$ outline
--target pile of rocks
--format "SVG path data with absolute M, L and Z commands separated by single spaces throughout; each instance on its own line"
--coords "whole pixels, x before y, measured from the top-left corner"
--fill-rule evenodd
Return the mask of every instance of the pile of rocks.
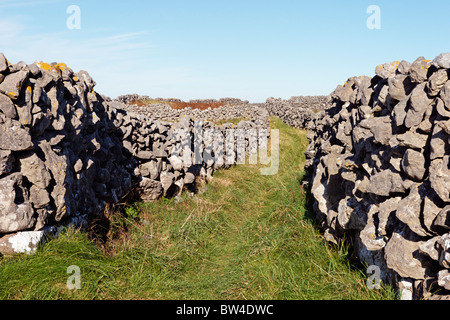
M 121 108 L 124 104 L 109 102 L 94 90 L 95 83 L 86 71 L 75 73 L 64 64 L 36 62 L 30 65 L 22 62 L 12 65 L 0 53 L 0 252 L 28 252 L 33 250 L 46 233 L 56 231 L 55 226 L 68 225 L 84 225 L 89 221 L 102 216 L 106 205 L 120 200 L 133 190 L 144 200 L 153 200 L 163 196 L 176 196 L 185 188 L 194 189 L 209 179 L 215 170 L 231 166 L 238 160 L 237 155 L 248 154 L 267 143 L 268 131 L 268 121 L 268 113 L 260 112 L 259 120 L 241 121 L 236 128 L 254 128 L 242 137 L 226 135 L 226 131 L 232 128 L 232 124 L 219 125 L 186 117 L 175 123 L 157 120 L 153 117 Z
M 310 145 L 306 153 L 315 211 L 322 222 L 327 240 L 334 242 L 346 235 L 346 239 L 352 239 L 356 253 L 363 262 L 380 268 L 383 281 L 398 285 L 404 299 L 428 297 L 436 298 L 449 297 L 450 289 L 450 65 L 450 54 L 443 54 L 431 61 L 421 57 L 412 63 L 406 61 L 387 63 L 376 68 L 374 77 L 354 77 L 336 88 L 332 95 L 332 106 L 326 113 L 325 117 L 316 119 L 314 131 L 309 134 Z
M 315 125 L 314 120 L 323 116 L 322 111 L 328 109 L 331 105 L 329 96 L 294 96 L 288 100 L 284 100 L 280 98 L 276 99 L 272 97 L 267 99 L 265 103 L 260 105 L 270 112 L 270 114 L 278 117 L 286 124 L 293 127 L 303 129 L 313 129 Z

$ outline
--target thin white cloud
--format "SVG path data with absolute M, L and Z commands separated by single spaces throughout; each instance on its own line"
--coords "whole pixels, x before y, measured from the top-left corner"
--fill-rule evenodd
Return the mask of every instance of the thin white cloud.
M 141 57 L 146 55 L 151 51 L 153 47 L 146 38 L 148 31 L 141 31 L 137 32 L 112 34 L 103 30 L 97 32 L 94 30 L 88 33 L 68 29 L 64 31 L 48 33 L 33 33 L 33 28 L 25 23 L 26 19 L 21 19 L 15 17 L 12 19 L 0 19 L 0 48 L 11 61 L 20 60 L 30 63 L 36 60 L 71 62 L 78 65 L 85 64 L 87 68 L 95 64 L 115 63 L 119 64 L 130 60 L 130 57 Z
M 149 30 L 124 33 L 114 33 L 110 30 L 93 30 L 88 33 L 83 30 L 66 30 L 48 33 L 34 33 L 32 26 L 28 24 L 26 17 L 16 17 L 0 18 L 0 52 L 3 52 L 12 64 L 22 60 L 29 64 L 35 61 L 58 62 L 64 62 L 76 72 L 80 70 L 87 70 L 98 83 L 98 88 L 105 89 L 99 92 L 109 95 L 122 94 L 121 87 L 126 87 L 130 92 L 135 91 L 138 86 L 142 92 L 147 85 L 155 85 L 155 83 L 146 83 L 146 79 L 156 75 L 162 83 L 169 83 L 170 79 L 182 79 L 181 75 L 185 74 L 184 70 L 180 70 L 177 77 L 177 70 L 156 70 L 146 63 L 156 48 L 148 40 Z M 8 1 L 1 1 L 0 6 L 5 3 Z
M 9 19 L 1 19 L 0 22 L 0 45 L 2 46 L 6 44 L 19 35 L 24 29 L 23 25 L 17 22 L 17 20 Z
M 33 29 L 32 20 L 25 16 L 14 16 L 6 19 L 0 18 L 0 52 L 3 52 L 12 64 L 22 60 L 29 64 L 35 61 L 58 62 L 64 62 L 76 72 L 83 70 L 88 71 L 97 83 L 97 90 L 101 93 L 113 97 L 123 94 L 136 92 L 149 95 L 167 97 L 179 97 L 188 96 L 190 92 L 203 84 L 211 83 L 212 79 L 208 79 L 197 70 L 178 66 L 164 67 L 158 65 L 152 58 L 153 54 L 158 48 L 149 41 L 150 30 L 142 30 L 134 32 L 115 32 L 111 29 L 83 30 L 75 30 L 63 29 L 57 32 L 36 33 Z M 10 2 L 0 0 L 0 7 Z
M 102 40 L 103 43 L 119 42 L 123 41 L 127 41 L 133 39 L 135 39 L 148 33 L 147 31 L 141 31 L 139 32 L 129 33 L 113 35 L 113 36 L 104 37 Z
M 65 0 L 42 0 L 30 1 L 10 0 L 0 0 L 0 9 L 8 8 L 21 7 L 26 7 L 42 5 L 58 3 L 63 2 L 65 2 Z

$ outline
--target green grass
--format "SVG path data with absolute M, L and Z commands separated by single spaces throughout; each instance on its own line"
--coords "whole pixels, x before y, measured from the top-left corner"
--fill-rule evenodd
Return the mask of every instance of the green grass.
M 343 244 L 337 247 L 328 245 L 311 218 L 307 195 L 300 185 L 303 175 L 304 151 L 307 145 L 305 132 L 288 127 L 276 118 L 271 118 L 272 127 L 280 129 L 280 169 L 276 176 L 261 176 L 259 166 L 243 165 L 217 172 L 205 192 L 194 197 L 183 195 L 182 201 L 164 199 L 154 203 L 137 203 L 127 209 L 123 217 L 115 219 L 114 225 L 127 226 L 127 232 L 116 226 L 115 237 L 102 246 L 91 241 L 88 234 L 70 229 L 57 239 L 50 241 L 33 255 L 8 256 L 0 260 L 0 298 L 6 299 L 258 299 L 392 299 L 396 296 L 388 286 L 378 290 L 369 290 L 366 285 L 366 274 L 351 263 L 347 247 Z M 81 290 L 67 290 L 67 269 L 72 264 L 81 268 Z

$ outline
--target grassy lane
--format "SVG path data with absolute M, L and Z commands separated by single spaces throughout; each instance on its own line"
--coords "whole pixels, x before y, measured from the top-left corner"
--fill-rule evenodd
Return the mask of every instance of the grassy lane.
M 280 170 L 276 176 L 261 176 L 258 166 L 240 165 L 217 173 L 205 192 L 194 197 L 183 196 L 182 201 L 164 200 L 153 203 L 138 203 L 127 210 L 128 218 L 115 218 L 114 223 L 128 224 L 128 232 L 121 232 L 104 247 L 93 244 L 85 233 L 70 230 L 59 238 L 48 243 L 34 255 L 11 258 L 4 257 L 0 262 L 0 298 L 51 299 L 297 299 L 391 299 L 395 297 L 390 289 L 368 290 L 365 284 L 366 278 L 364 273 L 350 265 L 345 247 L 331 249 L 309 217 L 306 207 L 306 195 L 300 184 L 303 174 L 304 151 L 307 145 L 305 132 L 288 127 L 273 117 L 271 126 L 280 130 Z M 81 271 L 82 290 L 69 291 L 66 286 L 69 265 L 78 265 Z

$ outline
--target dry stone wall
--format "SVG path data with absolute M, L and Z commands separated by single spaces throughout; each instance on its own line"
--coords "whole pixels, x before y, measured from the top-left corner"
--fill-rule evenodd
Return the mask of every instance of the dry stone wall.
M 134 101 L 146 101 L 150 100 L 154 102 L 161 101 L 161 103 L 168 102 L 182 102 L 182 100 L 177 98 L 162 98 L 158 97 L 156 98 L 152 98 L 146 95 L 132 94 L 120 95 L 116 100 L 123 103 L 128 104 L 132 103 Z M 214 99 L 194 99 L 189 101 L 190 104 L 195 103 L 201 103 L 214 104 L 218 103 L 229 104 L 235 104 L 239 105 L 243 104 L 247 104 L 250 102 L 247 100 L 243 100 L 236 98 L 222 98 L 218 100 Z
M 123 108 L 129 111 L 146 115 L 156 119 L 175 121 L 181 117 L 193 117 L 197 119 L 207 119 L 211 121 L 221 121 L 234 118 L 257 119 L 259 113 L 262 107 L 270 114 L 279 118 L 288 125 L 296 128 L 305 129 L 313 129 L 315 124 L 314 122 L 316 118 L 320 118 L 324 116 L 324 111 L 331 107 L 331 100 L 330 96 L 294 96 L 287 100 L 271 97 L 267 99 L 265 103 L 251 103 L 233 98 L 190 100 L 189 103 L 202 103 L 211 104 L 222 103 L 226 105 L 218 108 L 210 108 L 203 110 L 195 108 L 174 109 L 166 102 L 181 102 L 180 99 L 168 98 L 170 99 L 157 98 L 153 99 L 148 96 L 143 96 L 136 94 L 129 94 L 117 97 L 112 103 L 121 103 Z M 153 103 L 142 106 L 133 103 L 137 101 L 150 101 Z
M 255 105 L 245 103 L 231 104 L 232 103 L 216 108 L 209 108 L 205 110 L 188 108 L 180 109 L 174 109 L 169 105 L 163 102 L 148 104 L 144 106 L 140 106 L 127 104 L 122 104 L 119 100 L 115 100 L 110 103 L 129 112 L 140 114 L 157 120 L 163 120 L 171 122 L 177 121 L 181 118 L 191 118 L 214 122 L 223 122 L 224 120 L 235 119 L 240 119 L 247 120 L 243 122 L 251 121 L 248 123 L 256 123 L 262 126 L 268 126 L 268 112 L 260 107 Z
M 254 110 L 258 114 L 236 125 L 230 124 L 219 125 L 191 117 L 175 117 L 171 123 L 157 118 L 171 118 L 170 109 L 162 107 L 154 118 L 152 112 L 145 114 L 134 112 L 122 103 L 102 96 L 94 90 L 95 82 L 86 71 L 74 72 L 64 64 L 36 62 L 30 65 L 22 62 L 13 65 L 0 53 L 0 252 L 6 253 L 21 252 L 31 252 L 38 245 L 45 235 L 55 233 L 65 224 L 84 226 L 93 219 L 101 217 L 107 204 L 117 202 L 132 191 L 136 193 L 144 200 L 153 200 L 163 196 L 176 196 L 185 188 L 195 191 L 196 187 L 210 179 L 215 170 L 233 165 L 237 159 L 236 154 L 249 154 L 267 142 L 269 121 L 268 112 L 262 109 Z M 240 129 L 245 134 L 239 141 L 242 150 L 238 150 L 238 137 L 229 138 L 225 133 L 231 129 Z M 212 137 L 207 136 L 204 132 L 220 133 Z
M 450 54 L 441 54 L 432 61 L 421 57 L 412 63 L 401 61 L 384 64 L 376 67 L 374 78 L 364 76 L 351 78 L 332 93 L 332 106 L 323 117 L 316 119 L 314 129 L 309 135 L 310 145 L 306 153 L 315 211 L 323 226 L 326 238 L 333 243 L 344 237 L 352 240 L 356 253 L 364 263 L 379 267 L 383 281 L 397 285 L 401 289 L 403 299 L 420 298 L 449 298 L 450 286 Z

